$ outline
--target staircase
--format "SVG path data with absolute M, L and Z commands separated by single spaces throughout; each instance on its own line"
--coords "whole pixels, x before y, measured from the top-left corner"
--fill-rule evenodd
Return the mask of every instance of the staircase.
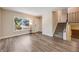
M 54 34 L 55 37 L 58 37 L 63 39 L 63 32 L 66 32 L 66 23 L 58 23 L 55 31 Z

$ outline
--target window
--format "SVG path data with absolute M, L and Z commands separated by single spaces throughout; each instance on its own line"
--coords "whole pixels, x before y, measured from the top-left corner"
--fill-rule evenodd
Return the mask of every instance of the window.
M 28 29 L 27 28 L 29 27 L 29 20 L 22 18 L 15 17 L 14 19 L 15 23 L 16 30 Z

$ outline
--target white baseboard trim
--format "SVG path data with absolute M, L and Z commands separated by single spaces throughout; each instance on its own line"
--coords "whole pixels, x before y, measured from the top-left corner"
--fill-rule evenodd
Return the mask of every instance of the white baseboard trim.
M 49 37 L 53 37 L 53 35 L 50 35 L 42 33 L 42 35 L 49 36 Z
M 2 39 L 13 37 L 26 34 L 30 34 L 28 33 L 21 33 L 23 34 L 12 35 L 8 36 L 10 35 L 6 36 L 4 36 L 0 37 L 0 41 Z

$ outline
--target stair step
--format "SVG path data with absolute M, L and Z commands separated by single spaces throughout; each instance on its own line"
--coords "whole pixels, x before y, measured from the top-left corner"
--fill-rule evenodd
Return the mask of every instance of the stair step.
M 61 35 L 55 34 L 54 36 L 56 37 L 63 38 L 63 36 Z
M 67 32 L 66 31 L 66 23 L 58 23 L 54 34 L 55 37 L 63 38 L 63 33 Z

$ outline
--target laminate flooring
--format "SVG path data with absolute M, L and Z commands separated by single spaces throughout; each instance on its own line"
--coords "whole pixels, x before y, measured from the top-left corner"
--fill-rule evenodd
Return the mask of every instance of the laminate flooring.
M 57 37 L 51 37 L 43 35 L 40 33 L 36 33 L 34 34 L 30 34 L 22 35 L 14 37 L 3 39 L 0 40 L 0 52 L 78 52 L 79 50 L 79 39 L 74 39 L 73 37 L 71 41 L 67 41 Z

